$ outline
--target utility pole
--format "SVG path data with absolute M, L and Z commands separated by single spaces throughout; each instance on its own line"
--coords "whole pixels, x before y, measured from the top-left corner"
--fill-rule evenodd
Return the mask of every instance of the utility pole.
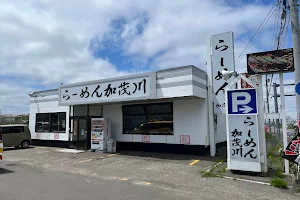
M 290 12 L 291 19 L 292 33 L 293 54 L 294 58 L 294 65 L 295 69 L 294 76 L 295 84 L 297 84 L 300 80 L 300 44 L 299 25 L 298 6 L 298 0 L 289 0 Z M 296 104 L 297 118 L 299 121 L 300 109 L 300 95 L 296 95 Z M 297 178 L 299 181 L 300 172 L 299 174 L 299 169 L 300 163 L 298 165 L 298 169 Z
M 294 76 L 295 84 L 297 84 L 300 80 L 300 44 L 299 25 L 298 6 L 298 0 L 289 0 L 290 12 L 291 19 L 292 33 L 293 54 L 294 58 L 294 65 L 295 69 Z M 297 120 L 300 113 L 300 96 L 298 95 L 296 95 L 296 102 Z
M 266 95 L 267 112 L 268 114 L 270 113 L 269 98 L 268 82 L 268 76 L 266 73 L 265 77 L 265 81 Z M 271 133 L 271 121 L 272 120 L 268 119 L 268 125 L 270 133 Z
M 278 99 L 277 88 L 279 85 L 280 84 L 273 83 L 273 91 L 274 97 L 273 95 L 274 99 L 275 113 L 278 113 L 279 112 L 278 107 Z M 280 128 L 279 119 L 276 119 L 277 133 L 278 140 L 279 139 L 281 139 Z

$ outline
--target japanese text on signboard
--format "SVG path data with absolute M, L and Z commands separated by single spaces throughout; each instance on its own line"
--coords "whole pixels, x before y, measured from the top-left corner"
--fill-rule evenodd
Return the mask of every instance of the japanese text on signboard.
M 213 90 L 216 97 L 215 102 L 215 114 L 220 113 L 225 113 L 225 87 L 229 84 L 223 79 L 222 70 L 227 71 L 234 71 L 234 67 L 233 38 L 233 34 L 231 33 L 223 33 L 225 34 L 216 35 L 212 36 L 212 60 Z
M 235 123 L 231 123 L 229 129 L 230 146 L 231 154 L 231 159 L 239 160 L 252 161 L 258 161 L 259 159 L 258 141 L 257 130 L 257 122 L 256 117 L 258 116 L 248 116 L 244 115 L 246 116 L 230 116 L 230 118 L 237 118 L 235 119 L 230 119 Z
M 150 95 L 150 84 L 149 77 L 142 78 L 137 78 L 133 79 L 116 81 L 92 84 L 62 88 L 60 92 L 60 99 L 61 103 L 66 103 L 66 104 L 74 102 L 95 101 L 95 102 L 100 101 L 98 102 L 108 101 L 112 99 L 119 99 L 139 97 L 148 96 Z

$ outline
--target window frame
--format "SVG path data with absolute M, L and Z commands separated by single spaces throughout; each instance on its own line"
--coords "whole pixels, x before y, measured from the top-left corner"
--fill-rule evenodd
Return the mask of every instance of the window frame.
M 123 105 L 122 108 L 122 123 L 123 121 L 122 128 L 122 134 L 144 135 L 174 135 L 174 121 L 173 102 L 165 102 L 161 103 L 153 103 L 141 104 L 127 105 Z M 150 122 L 149 121 L 149 116 L 153 116 L 157 115 L 163 115 L 167 116 L 168 115 L 172 117 L 172 123 L 171 121 L 172 127 L 172 132 L 167 132 L 153 133 L 149 133 L 148 130 L 148 126 L 146 126 L 146 131 L 143 133 L 136 133 L 132 132 L 128 133 L 125 132 L 125 117 L 123 116 L 145 116 L 146 118 L 146 123 Z M 169 105 L 171 110 L 169 111 L 171 112 L 153 113 L 148 113 L 147 110 L 147 106 L 149 106 L 150 105 Z M 135 113 L 124 114 L 123 108 L 126 107 L 140 107 L 142 106 L 144 110 L 144 114 L 133 114 Z
M 66 133 L 66 129 L 65 131 L 60 131 L 59 128 L 60 125 L 64 125 L 62 124 L 64 123 L 60 124 L 60 116 L 64 114 L 65 115 L 65 119 L 62 120 L 65 120 L 65 126 L 66 128 L 67 118 L 67 113 L 65 112 L 55 112 L 53 113 L 36 113 L 35 126 L 35 132 L 48 133 Z M 47 131 L 38 131 L 37 126 L 38 121 L 37 120 L 39 114 L 41 114 L 48 115 L 49 119 L 49 130 Z M 54 122 L 52 119 L 53 115 L 54 115 L 56 114 L 58 115 L 57 120 L 57 122 Z M 53 127 L 53 125 L 57 125 L 58 126 L 57 129 L 59 131 L 53 131 L 52 125 Z

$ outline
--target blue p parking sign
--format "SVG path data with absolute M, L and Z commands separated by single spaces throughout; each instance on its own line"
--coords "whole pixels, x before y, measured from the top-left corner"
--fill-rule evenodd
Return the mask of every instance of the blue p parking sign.
M 227 105 L 228 110 L 228 114 L 234 114 L 238 115 L 249 114 L 257 114 L 257 106 L 256 89 L 239 89 L 235 90 L 228 90 L 227 93 L 227 97 L 228 107 Z
M 300 95 L 300 82 L 298 82 L 295 87 L 295 90 L 298 95 Z

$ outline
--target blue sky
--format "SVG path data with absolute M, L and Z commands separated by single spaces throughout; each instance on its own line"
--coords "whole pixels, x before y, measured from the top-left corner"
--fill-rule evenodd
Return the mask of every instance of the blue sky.
M 150 0 L 136 1 L 132 0 L 116 1 L 105 0 L 99 1 L 88 0 L 83 4 L 81 0 L 63 1 L 33 0 L 29 1 L 5 0 L 0 2 L 1 41 L 0 54 L 1 59 L 0 88 L 0 109 L 7 114 L 25 113 L 29 112 L 29 101 L 28 92 L 32 91 L 56 88 L 62 83 L 68 83 L 98 79 L 192 64 L 206 70 L 206 36 L 233 30 L 235 39 L 235 57 L 237 58 L 259 27 L 275 1 L 225 0 L 191 0 L 187 1 L 175 0 L 170 4 L 168 0 Z M 274 42 L 275 26 L 280 24 L 278 20 L 279 13 L 275 11 L 268 22 L 247 53 L 265 51 L 274 49 Z M 290 29 L 284 34 L 282 48 L 292 47 Z M 238 72 L 246 71 L 246 54 L 236 67 Z M 285 74 L 285 82 L 291 82 L 294 74 Z M 288 114 L 293 115 L 293 106 L 289 106 Z M 287 105 L 294 105 L 293 100 L 288 100 Z

